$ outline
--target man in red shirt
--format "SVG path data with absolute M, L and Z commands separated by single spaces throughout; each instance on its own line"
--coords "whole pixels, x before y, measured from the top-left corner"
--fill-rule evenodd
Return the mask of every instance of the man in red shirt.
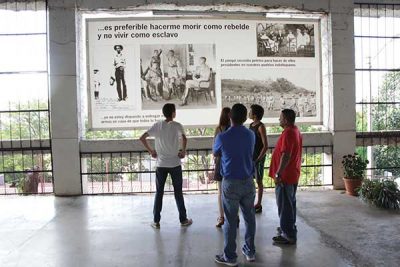
M 279 118 L 280 126 L 284 129 L 277 143 L 272 155 L 271 163 L 269 172 L 269 176 L 275 180 L 275 191 L 280 221 L 280 227 L 278 227 L 278 235 L 273 238 L 274 243 L 281 244 L 295 244 L 297 240 L 296 215 L 296 194 L 298 182 L 300 175 L 302 148 L 302 137 L 299 130 L 295 124 L 295 119 L 296 115 L 294 111 L 290 109 L 284 109 L 281 113 Z

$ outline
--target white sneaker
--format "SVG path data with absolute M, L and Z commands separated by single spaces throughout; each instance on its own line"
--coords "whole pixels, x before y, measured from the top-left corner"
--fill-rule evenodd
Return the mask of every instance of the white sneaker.
M 246 254 L 244 250 L 243 249 L 242 247 L 242 251 L 241 249 L 243 255 L 245 256 L 246 260 L 250 262 L 254 262 L 256 258 L 255 259 L 255 255 L 250 256 Z

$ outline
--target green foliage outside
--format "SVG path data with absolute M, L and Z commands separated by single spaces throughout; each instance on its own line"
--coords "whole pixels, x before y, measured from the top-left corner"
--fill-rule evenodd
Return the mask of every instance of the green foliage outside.
M 382 180 L 376 179 L 372 180 L 365 180 L 361 186 L 358 191 L 360 198 L 366 202 L 381 208 L 396 210 L 400 210 L 400 191 L 397 184 L 393 180 L 385 179 Z
M 50 135 L 49 116 L 47 109 L 47 102 L 29 102 L 27 103 L 11 103 L 9 107 L 10 110 L 20 110 L 24 112 L 18 112 L 2 113 L 1 116 L 0 140 L 18 140 L 41 139 L 48 139 Z M 27 177 L 27 172 L 37 166 L 38 166 L 38 170 L 52 170 L 51 159 L 49 152 L 37 152 L 27 150 L 29 151 L 17 152 L 10 152 L 6 151 L 1 153 L 0 158 L 0 173 L 5 172 L 21 172 L 19 173 L 4 173 L 5 182 L 17 187 L 20 185 L 22 180 Z M 50 172 L 45 172 L 41 174 L 46 182 L 51 182 L 52 177 Z M 27 110 L 43 110 L 41 111 L 29 111 Z
M 400 101 L 400 72 L 388 72 L 385 76 L 383 81 L 379 89 L 379 95 L 372 101 L 381 103 L 372 105 L 371 112 L 372 123 L 371 128 L 372 131 L 395 131 L 400 130 L 400 104 L 384 104 L 384 102 L 396 102 Z M 389 171 L 395 176 L 400 176 L 400 169 L 396 168 L 396 167 L 400 166 L 400 150 L 397 146 L 391 145 L 381 145 L 373 147 L 373 163 L 377 170 L 375 170 L 375 175 L 384 175 L 384 171 Z M 364 112 L 357 112 L 356 122 L 357 130 L 358 132 L 367 131 L 367 114 L 365 110 Z M 357 148 L 357 151 L 365 160 L 367 156 L 367 148 Z

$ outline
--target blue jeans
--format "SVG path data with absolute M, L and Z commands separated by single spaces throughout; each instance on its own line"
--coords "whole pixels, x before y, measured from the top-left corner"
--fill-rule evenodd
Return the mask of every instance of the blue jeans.
M 237 259 L 236 248 L 236 241 L 238 218 L 238 209 L 241 208 L 246 227 L 245 236 L 245 244 L 243 248 L 247 255 L 251 256 L 255 254 L 255 249 L 254 240 L 256 228 L 254 203 L 255 197 L 255 186 L 252 178 L 244 179 L 226 179 L 224 178 L 222 182 L 222 198 L 225 217 L 225 223 L 223 228 L 224 236 L 224 255 L 226 260 L 233 261 Z
M 182 190 L 182 169 L 180 165 L 176 167 L 169 168 L 163 167 L 157 167 L 156 172 L 156 192 L 153 211 L 154 218 L 154 222 L 160 222 L 161 216 L 160 214 L 162 209 L 162 205 L 165 183 L 168 175 L 170 173 L 174 189 L 174 194 L 176 203 L 179 213 L 179 218 L 180 222 L 184 222 L 187 218 L 183 195 Z
M 275 187 L 276 200 L 278 209 L 278 213 L 280 220 L 280 226 L 284 237 L 294 240 L 297 240 L 296 215 L 296 200 L 297 184 L 288 185 L 280 184 Z

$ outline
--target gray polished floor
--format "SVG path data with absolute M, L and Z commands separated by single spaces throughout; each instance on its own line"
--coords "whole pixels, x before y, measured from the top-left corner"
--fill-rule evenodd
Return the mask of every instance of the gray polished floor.
M 36 197 L 28 196 L 0 197 L 0 266 L 55 266 L 59 267 L 92 266 L 144 266 L 148 267 L 159 266 L 218 266 L 213 259 L 215 254 L 221 252 L 223 243 L 223 233 L 214 226 L 217 217 L 216 194 L 198 194 L 185 196 L 188 213 L 195 223 L 188 228 L 180 228 L 175 202 L 172 195 L 165 195 L 160 231 L 149 227 L 152 217 L 152 195 L 123 196 L 99 196 L 68 198 L 57 198 L 49 196 Z M 297 246 L 281 247 L 272 245 L 271 239 L 278 223 L 273 193 L 267 193 L 264 202 L 264 212 L 257 216 L 257 236 L 256 240 L 257 258 L 255 263 L 247 263 L 241 254 L 238 259 L 240 266 L 347 266 L 352 264 L 341 257 L 335 249 L 325 245 L 318 232 L 308 225 L 302 218 L 298 219 L 299 236 Z M 241 221 L 238 238 L 239 244 L 243 242 L 244 225 Z

